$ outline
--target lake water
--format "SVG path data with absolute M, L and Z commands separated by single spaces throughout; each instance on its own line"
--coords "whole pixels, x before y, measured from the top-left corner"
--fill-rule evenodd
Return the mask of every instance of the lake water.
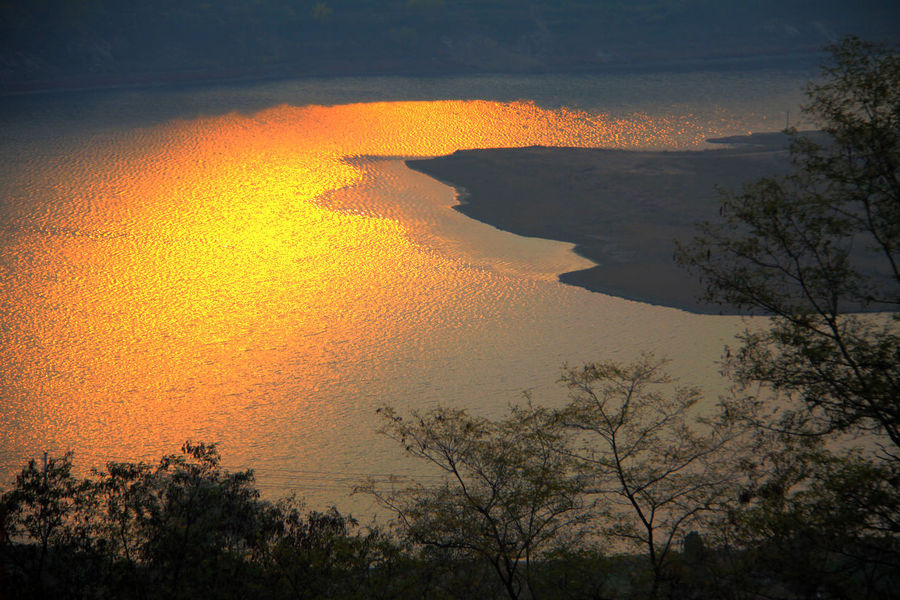
M 707 137 L 781 129 L 788 109 L 795 115 L 809 71 L 752 71 L 584 76 L 436 78 L 353 78 L 134 91 L 128 90 L 10 98 L 0 106 L 0 276 L 2 311 L 0 361 L 0 469 L 4 483 L 29 456 L 74 449 L 78 464 L 97 467 L 107 460 L 153 459 L 178 449 L 185 439 L 218 441 L 228 467 L 256 467 L 261 488 L 275 495 L 295 490 L 319 508 L 333 502 L 364 515 L 374 509 L 367 498 L 348 498 L 350 487 L 364 476 L 416 473 L 393 443 L 377 435 L 376 408 L 387 403 L 404 410 L 445 403 L 497 417 L 528 388 L 538 402 L 557 403 L 565 396 L 555 383 L 562 364 L 604 359 L 630 360 L 646 349 L 674 359 L 670 369 L 686 383 L 703 385 L 713 396 L 725 389 L 715 364 L 722 348 L 744 324 L 738 318 L 693 315 L 562 286 L 555 274 L 589 265 L 565 244 L 518 237 L 470 220 L 453 210 L 455 190 L 406 168 L 401 158 L 440 155 L 467 148 L 542 145 L 699 150 Z

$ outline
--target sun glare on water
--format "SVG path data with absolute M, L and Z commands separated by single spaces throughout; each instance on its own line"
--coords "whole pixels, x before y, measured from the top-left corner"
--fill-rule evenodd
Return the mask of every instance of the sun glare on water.
M 421 157 L 447 154 L 460 149 L 538 145 L 637 148 L 695 146 L 712 132 L 686 122 L 673 123 L 641 116 L 622 120 L 571 110 L 544 110 L 532 104 L 477 101 L 432 101 L 273 108 L 251 116 L 228 114 L 109 134 L 73 156 L 66 150 L 10 183 L 18 193 L 0 215 L 3 338 L 0 373 L 9 448 L 27 448 L 39 439 L 46 446 L 94 445 L 101 430 L 114 429 L 126 450 L 172 449 L 171 440 L 232 425 L 240 411 L 228 401 L 253 403 L 253 422 L 264 422 L 285 408 L 277 396 L 291 397 L 293 404 L 315 403 L 320 382 L 363 370 L 374 379 L 381 368 L 371 358 L 390 344 L 419 343 L 434 323 L 494 312 L 498 294 L 482 295 L 480 289 L 515 289 L 514 282 L 496 282 L 504 276 L 419 245 L 403 221 L 334 210 L 319 201 L 327 193 L 361 184 L 368 175 L 352 159 L 371 156 Z M 316 406 L 309 417 L 327 428 L 330 406 Z

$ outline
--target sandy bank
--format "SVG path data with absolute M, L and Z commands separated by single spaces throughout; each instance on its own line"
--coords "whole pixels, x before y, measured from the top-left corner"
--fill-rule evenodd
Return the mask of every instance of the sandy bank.
M 675 240 L 690 240 L 696 221 L 718 217 L 717 187 L 735 190 L 743 183 L 783 171 L 787 163 L 781 135 L 766 134 L 744 138 L 728 138 L 734 147 L 694 152 L 656 152 L 542 147 L 461 151 L 435 159 L 407 161 L 408 166 L 452 185 L 461 191 L 458 209 L 466 215 L 516 234 L 573 242 L 578 253 L 596 263 L 594 268 L 561 274 L 560 281 L 602 293 L 698 313 L 734 313 L 725 308 L 697 303 L 701 287 L 694 277 L 672 261 Z

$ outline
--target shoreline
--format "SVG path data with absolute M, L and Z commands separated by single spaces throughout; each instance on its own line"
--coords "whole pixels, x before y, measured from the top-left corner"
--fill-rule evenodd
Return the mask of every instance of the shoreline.
M 453 208 L 476 220 L 519 235 L 574 243 L 574 252 L 596 264 L 591 268 L 559 274 L 559 281 L 592 291 L 650 304 L 674 308 L 697 314 L 746 314 L 729 307 L 697 302 L 703 287 L 691 273 L 673 262 L 674 241 L 690 241 L 697 222 L 718 217 L 718 188 L 734 190 L 761 177 L 785 173 L 786 155 L 784 135 L 768 133 L 709 141 L 731 144 L 726 148 L 696 151 L 644 151 L 541 147 L 467 150 L 436 158 L 407 160 L 407 166 L 455 188 L 460 203 Z
M 248 85 L 274 81 L 366 77 L 401 77 L 432 78 L 503 75 L 536 76 L 549 74 L 598 75 L 628 72 L 638 73 L 729 70 L 739 65 L 742 70 L 772 69 L 812 69 L 822 60 L 824 53 L 819 49 L 805 49 L 801 51 L 776 53 L 753 53 L 716 56 L 697 56 L 677 60 L 660 58 L 604 63 L 565 63 L 544 65 L 539 67 L 501 70 L 478 70 L 450 63 L 443 65 L 408 63 L 400 63 L 371 68 L 344 60 L 311 68 L 307 64 L 289 63 L 238 68 L 202 67 L 163 70 L 94 72 L 90 71 L 65 75 L 55 74 L 33 77 L 0 77 L 0 99 L 73 93 L 232 85 Z

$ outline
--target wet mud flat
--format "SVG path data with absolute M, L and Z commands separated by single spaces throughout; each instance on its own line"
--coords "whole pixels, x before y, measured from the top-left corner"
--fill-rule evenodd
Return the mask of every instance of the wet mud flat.
M 735 314 L 726 307 L 698 303 L 701 287 L 695 277 L 672 260 L 676 241 L 688 242 L 694 235 L 696 222 L 717 219 L 721 190 L 739 191 L 742 185 L 760 178 L 784 173 L 789 163 L 786 138 L 780 134 L 757 134 L 712 140 L 726 146 L 702 151 L 646 151 L 537 147 L 459 151 L 443 157 L 407 161 L 408 166 L 453 186 L 461 193 L 457 209 L 472 218 L 516 234 L 574 243 L 576 252 L 597 264 L 593 268 L 561 274 L 560 281 L 605 294 L 699 313 Z

